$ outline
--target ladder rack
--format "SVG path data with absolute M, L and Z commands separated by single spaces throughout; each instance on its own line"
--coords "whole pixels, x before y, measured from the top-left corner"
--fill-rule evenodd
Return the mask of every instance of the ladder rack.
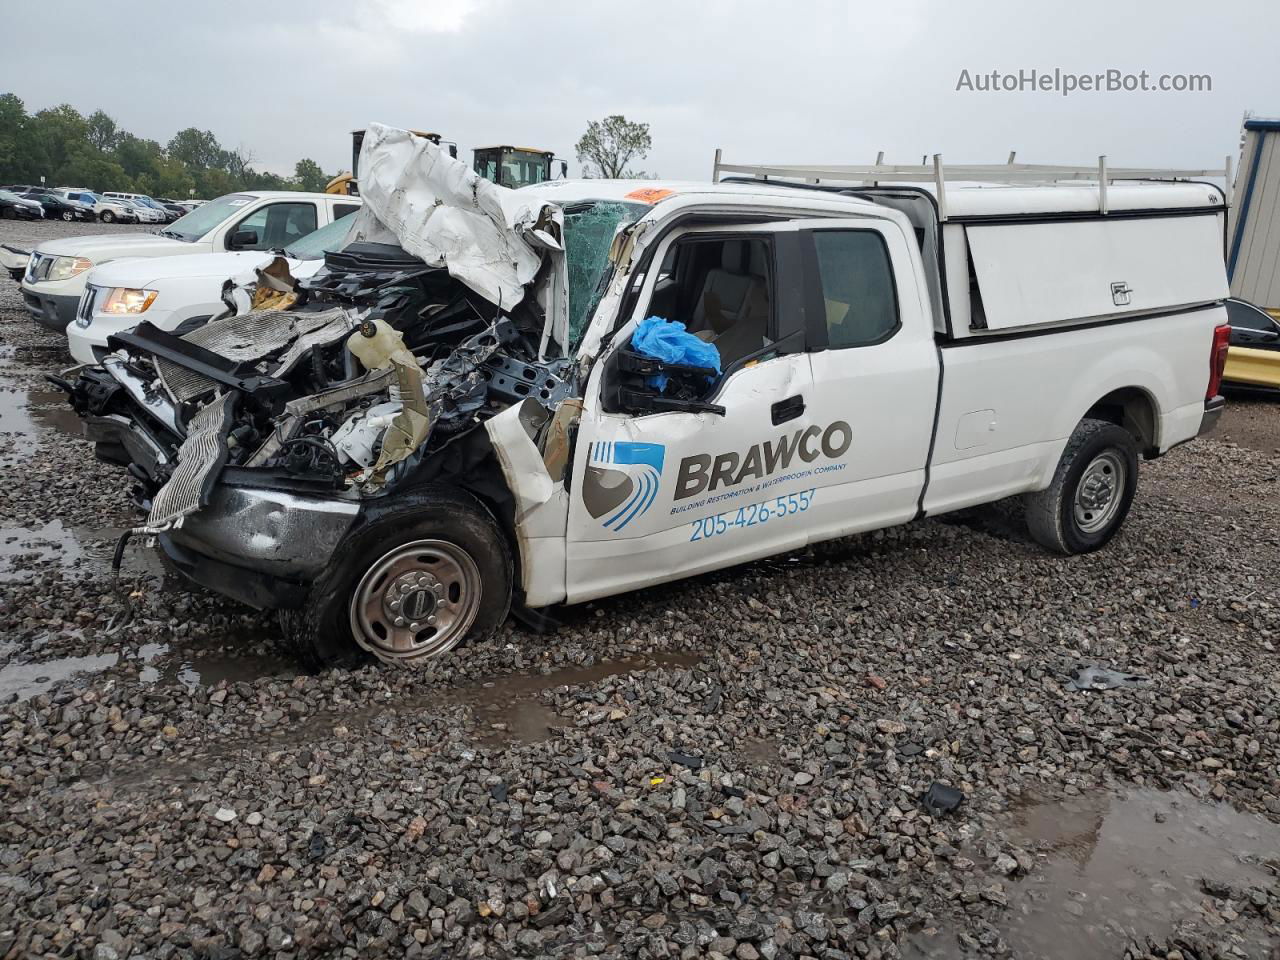
M 712 182 L 719 182 L 723 174 L 740 174 L 766 180 L 772 177 L 818 184 L 824 181 L 854 182 L 875 185 L 881 183 L 927 182 L 934 184 L 940 220 L 946 221 L 946 181 L 1031 185 L 1078 181 L 1098 184 L 1099 213 L 1108 213 L 1107 185 L 1122 180 L 1157 180 L 1178 181 L 1222 177 L 1227 208 L 1231 205 L 1232 177 L 1232 156 L 1226 155 L 1223 169 L 1109 168 L 1105 154 L 1099 157 L 1097 165 L 1092 167 L 1017 163 L 1013 152 L 1005 164 L 951 165 L 944 167 L 941 154 L 933 154 L 932 164 L 898 165 L 882 163 L 883 151 L 871 165 L 735 164 L 723 162 L 721 149 L 716 149 Z

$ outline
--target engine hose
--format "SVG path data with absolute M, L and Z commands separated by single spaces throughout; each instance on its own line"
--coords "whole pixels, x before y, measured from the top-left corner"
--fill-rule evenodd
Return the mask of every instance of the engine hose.
M 118 573 L 122 565 L 124 551 L 129 540 L 134 533 L 134 529 L 127 529 L 120 536 L 115 547 L 112 559 L 111 567 L 114 572 Z

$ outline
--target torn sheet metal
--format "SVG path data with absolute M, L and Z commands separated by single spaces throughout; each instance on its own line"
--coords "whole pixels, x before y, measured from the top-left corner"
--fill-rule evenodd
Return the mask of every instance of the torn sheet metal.
M 535 437 L 548 418 L 546 410 L 534 399 L 528 398 L 521 403 L 510 407 L 485 422 L 485 427 L 515 501 L 515 519 L 518 528 L 528 512 L 551 498 L 554 484 L 543 462 L 543 456 L 535 442 Z
M 287 373 L 302 355 L 318 344 L 338 339 L 353 327 L 342 307 L 306 313 L 275 310 L 252 312 L 211 322 L 185 335 L 182 339 L 234 362 L 259 359 L 288 346 L 272 375 Z M 213 380 L 170 360 L 158 359 L 156 365 L 162 383 L 176 402 L 185 402 L 213 391 L 217 385 Z
M 400 129 L 374 123 L 366 129 L 359 161 L 361 206 L 351 238 L 380 242 L 393 242 L 431 266 L 439 266 L 487 300 L 508 311 L 524 298 L 525 288 L 541 267 L 544 252 L 562 250 L 563 222 L 559 207 L 524 196 L 484 179 L 429 140 Z
M 7 271 L 15 282 L 20 282 L 27 268 L 30 257 L 30 251 L 4 244 L 0 244 L 0 269 Z
M 299 282 L 290 273 L 288 260 L 282 256 L 276 256 L 266 265 L 255 268 L 256 285 L 251 300 L 251 309 L 256 310 L 287 310 L 295 306 L 300 300 Z

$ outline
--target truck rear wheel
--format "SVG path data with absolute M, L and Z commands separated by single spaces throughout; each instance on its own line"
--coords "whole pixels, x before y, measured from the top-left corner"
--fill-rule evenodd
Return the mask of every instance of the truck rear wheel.
M 342 541 L 325 571 L 313 584 L 302 608 L 280 612 L 281 628 L 300 657 L 312 669 L 356 663 L 364 651 L 387 663 L 411 666 L 450 651 L 465 641 L 489 638 L 505 620 L 509 609 L 512 587 L 512 561 L 505 537 L 484 507 L 471 496 L 446 488 L 425 488 L 395 498 Z
M 1106 421 L 1086 419 L 1078 425 L 1068 441 L 1049 487 L 1024 496 L 1028 527 L 1033 538 L 1044 547 L 1063 554 L 1080 554 L 1099 549 L 1113 537 L 1126 517 L 1136 491 L 1138 467 L 1137 446 L 1131 435 L 1121 427 Z

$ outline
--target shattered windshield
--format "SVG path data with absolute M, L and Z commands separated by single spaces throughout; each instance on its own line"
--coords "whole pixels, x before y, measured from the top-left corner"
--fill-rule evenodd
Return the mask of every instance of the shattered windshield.
M 618 227 L 634 222 L 650 209 L 648 205 L 600 200 L 569 204 L 564 207 L 564 230 L 568 281 L 569 345 L 575 348 L 602 294 L 602 281 L 608 270 L 608 253 Z

